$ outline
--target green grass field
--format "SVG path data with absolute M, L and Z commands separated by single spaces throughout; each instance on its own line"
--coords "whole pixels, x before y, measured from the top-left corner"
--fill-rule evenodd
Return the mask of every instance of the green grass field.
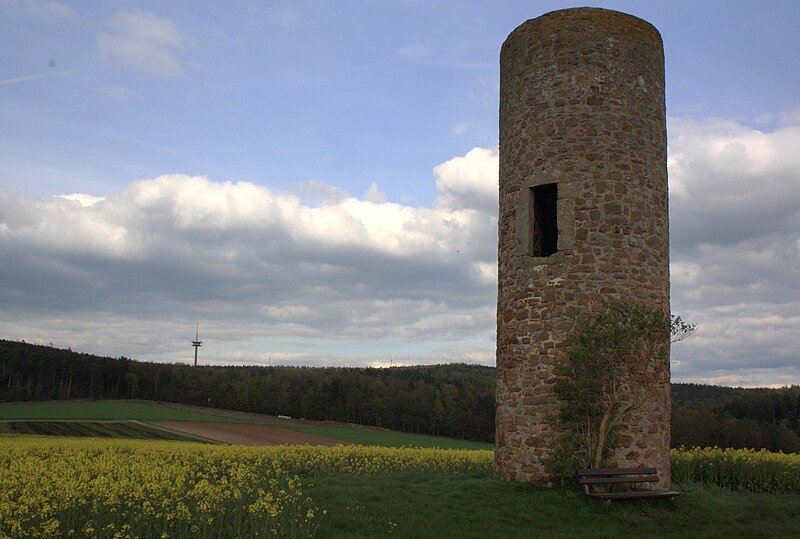
M 105 420 L 175 421 L 241 422 L 230 418 L 204 414 L 147 402 L 111 400 L 112 401 L 54 401 L 10 403 L 0 403 L 0 420 L 76 420 L 80 421 Z
M 328 510 L 315 535 L 319 538 L 360 538 L 386 536 L 414 538 L 581 538 L 651 537 L 680 538 L 795 537 L 800 525 L 800 504 L 796 496 L 743 493 L 708 487 L 688 489 L 675 500 L 656 500 L 612 503 L 608 505 L 585 499 L 582 492 L 557 488 L 550 489 L 499 480 L 488 474 L 477 476 L 444 475 L 415 473 L 374 476 L 334 476 L 313 478 L 313 487 L 306 489 L 316 505 Z
M 220 410 L 220 415 L 212 415 L 173 406 L 139 401 L 115 400 L 111 401 L 55 401 L 12 403 L 0 403 L 0 433 L 40 434 L 48 435 L 146 438 L 160 439 L 166 437 L 158 430 L 136 427 L 128 423 L 109 425 L 89 424 L 85 422 L 134 420 L 143 421 L 192 421 L 246 423 L 250 422 L 275 424 L 293 430 L 363 445 L 373 445 L 387 447 L 424 447 L 448 449 L 494 449 L 492 444 L 432 436 L 366 428 L 306 425 L 299 425 L 267 416 L 256 416 L 252 414 L 238 414 Z M 33 421 L 45 421 L 47 424 L 37 424 Z M 11 421 L 18 422 L 12 426 Z
M 320 426 L 301 426 L 287 425 L 287 428 L 300 432 L 317 435 L 364 445 L 391 447 L 413 447 L 474 450 L 483 449 L 493 449 L 495 445 L 492 444 L 425 435 L 384 430 L 350 427 Z

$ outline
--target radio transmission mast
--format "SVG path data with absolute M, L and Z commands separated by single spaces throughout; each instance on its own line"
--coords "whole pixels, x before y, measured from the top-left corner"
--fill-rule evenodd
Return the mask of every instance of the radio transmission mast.
M 197 367 L 198 359 L 198 350 L 202 345 L 202 341 L 199 340 L 199 322 L 197 325 L 196 338 L 192 342 L 191 346 L 193 346 L 195 350 L 194 355 L 194 367 Z

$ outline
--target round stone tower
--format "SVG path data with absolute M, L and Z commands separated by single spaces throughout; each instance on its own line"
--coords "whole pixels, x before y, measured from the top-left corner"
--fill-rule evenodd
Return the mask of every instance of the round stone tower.
M 630 15 L 603 9 L 581 8 L 556 11 L 526 22 L 513 31 L 502 46 L 500 61 L 500 140 L 499 281 L 497 321 L 497 391 L 495 472 L 505 479 L 550 484 L 545 462 L 557 432 L 558 405 L 554 395 L 557 365 L 565 360 L 563 352 L 575 315 L 594 312 L 604 300 L 636 301 L 669 312 L 668 204 L 663 45 L 658 31 L 651 24 Z M 647 376 L 647 402 L 624 418 L 614 459 L 617 467 L 657 466 L 663 488 L 669 485 L 670 406 L 669 365 Z

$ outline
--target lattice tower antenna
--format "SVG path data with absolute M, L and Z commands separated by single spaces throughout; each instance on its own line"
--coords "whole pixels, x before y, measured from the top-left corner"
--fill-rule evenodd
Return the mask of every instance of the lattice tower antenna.
M 194 355 L 194 366 L 197 367 L 198 361 L 198 350 L 202 345 L 202 341 L 199 340 L 199 324 L 198 322 L 196 332 L 196 338 L 192 342 L 191 346 L 193 346 L 195 350 Z

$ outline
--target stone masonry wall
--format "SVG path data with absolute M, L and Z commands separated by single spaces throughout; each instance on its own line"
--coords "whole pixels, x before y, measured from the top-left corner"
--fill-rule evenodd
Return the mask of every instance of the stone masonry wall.
M 663 45 L 658 31 L 648 23 L 629 15 L 603 9 L 581 8 L 553 12 L 524 23 L 510 34 L 501 50 L 499 269 L 497 325 L 497 392 L 495 472 L 508 480 L 550 484 L 544 463 L 557 430 L 554 425 L 558 407 L 553 393 L 557 364 L 564 361 L 563 350 L 575 314 L 594 312 L 602 300 L 637 300 L 669 312 L 668 209 Z M 657 466 L 663 488 L 669 485 L 670 406 L 669 365 L 645 374 L 649 388 L 647 404 L 625 418 L 615 459 L 616 466 Z M 546 257 L 532 257 L 533 186 L 557 183 L 558 244 L 556 253 Z

